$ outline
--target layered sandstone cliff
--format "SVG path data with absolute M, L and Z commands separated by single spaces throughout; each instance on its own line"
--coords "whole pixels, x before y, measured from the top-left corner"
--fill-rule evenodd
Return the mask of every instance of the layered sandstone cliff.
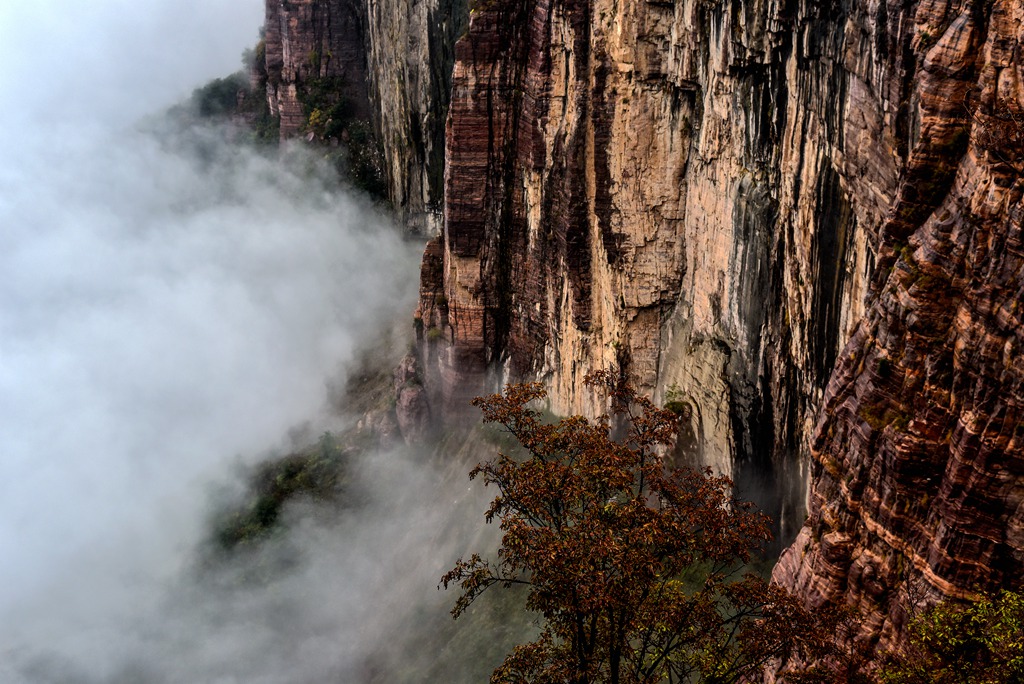
M 426 388 L 452 414 L 499 381 L 540 377 L 551 386 L 554 411 L 591 411 L 579 380 L 589 370 L 618 366 L 650 393 L 689 405 L 682 455 L 734 474 L 745 496 L 759 496 L 790 538 L 802 524 L 805 469 L 813 469 L 810 518 L 775 574 L 813 602 L 839 599 L 864 608 L 867 631 L 888 638 L 899 630 L 907 595 L 961 595 L 977 587 L 1019 586 L 1024 538 L 1022 332 L 1021 160 L 1021 0 L 674 0 L 485 0 L 469 10 L 456 0 L 307 0 L 268 3 L 268 73 L 281 61 L 278 108 L 285 124 L 290 84 L 302 83 L 302 40 L 283 48 L 306 14 L 313 27 L 327 14 L 349 17 L 366 61 L 349 60 L 384 142 L 390 197 L 409 226 L 424 233 L 442 231 L 425 249 L 418 316 Z
M 809 520 L 776 569 L 775 578 L 813 603 L 839 600 L 858 607 L 865 617 L 864 634 L 885 644 L 899 634 L 915 601 L 1024 586 L 1024 204 L 1024 92 L 1022 88 L 1021 47 L 1024 4 L 1007 0 L 990 3 L 923 2 L 906 19 L 917 60 L 910 100 L 914 107 L 908 165 L 882 227 L 880 259 L 868 309 L 838 361 L 813 437 L 813 474 Z
M 908 595 L 960 596 L 975 588 L 1020 585 L 1022 559 L 1022 372 L 1020 210 L 1021 181 L 1020 2 L 870 1 L 854 3 L 530 1 L 497 0 L 479 5 L 457 53 L 448 137 L 445 232 L 426 252 L 420 311 L 437 363 L 447 402 L 453 407 L 496 378 L 542 377 L 552 385 L 555 411 L 589 410 L 578 379 L 590 369 L 618 365 L 645 389 L 689 403 L 691 449 L 748 488 L 761 482 L 775 489 L 761 501 L 783 518 L 783 535 L 800 524 L 801 463 L 813 446 L 812 515 L 775 576 L 813 601 L 838 600 L 859 606 L 868 617 L 865 631 L 887 638 L 899 630 Z
M 355 0 L 266 0 L 264 47 L 268 101 L 272 114 L 280 118 L 280 134 L 282 140 L 295 136 L 306 128 L 307 116 L 303 109 L 302 89 L 328 79 L 336 97 L 344 98 L 353 118 L 364 118 L 370 115 L 370 105 L 366 86 L 368 74 L 364 39 L 362 3 Z
M 343 100 L 346 115 L 354 120 L 370 120 L 383 150 L 385 191 L 397 216 L 411 234 L 434 235 L 439 233 L 444 180 L 444 121 L 447 113 L 455 40 L 464 32 L 468 16 L 467 0 L 266 0 L 265 55 L 268 100 L 273 114 L 279 117 L 282 141 L 307 131 L 310 94 Z
M 894 195 L 907 150 L 900 137 L 908 128 L 905 29 L 881 9 L 846 11 L 844 3 L 711 2 L 699 1 L 621 3 L 608 0 L 497 0 L 479 5 L 457 52 L 448 136 L 445 235 L 427 254 L 425 285 L 420 308 L 426 330 L 436 329 L 434 347 L 449 407 L 461 406 L 498 369 L 501 378 L 541 377 L 553 386 L 554 411 L 590 410 L 579 379 L 590 370 L 618 365 L 645 389 L 690 404 L 689 451 L 735 477 L 792 526 L 802 521 L 799 457 L 836 354 L 859 316 L 873 262 L 874 235 Z

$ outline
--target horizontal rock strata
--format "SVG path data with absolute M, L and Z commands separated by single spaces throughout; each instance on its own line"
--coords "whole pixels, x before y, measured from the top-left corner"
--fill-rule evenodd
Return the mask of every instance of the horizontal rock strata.
M 945 3 L 921 2 L 912 18 L 911 47 L 919 59 L 912 96 L 917 110 L 908 167 L 882 230 L 882 247 L 870 307 L 838 361 L 813 438 L 813 476 L 809 520 L 774 572 L 776 579 L 815 603 L 838 600 L 857 607 L 865 617 L 864 635 L 885 647 L 898 637 L 914 604 L 946 597 L 964 598 L 978 591 L 1024 587 L 1024 222 L 1024 91 L 1021 87 L 1021 30 L 1024 8 L 1019 2 Z

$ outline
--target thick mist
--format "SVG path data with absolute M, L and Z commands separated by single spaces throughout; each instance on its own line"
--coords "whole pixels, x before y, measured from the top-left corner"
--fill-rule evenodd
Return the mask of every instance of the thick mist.
M 196 579 L 195 556 L 217 497 L 239 485 L 238 468 L 284 446 L 289 428 L 312 421 L 321 430 L 341 420 L 325 412 L 326 386 L 343 384 L 356 351 L 413 309 L 418 248 L 403 242 L 385 217 L 358 197 L 343 195 L 314 158 L 297 150 L 278 158 L 227 144 L 223 132 L 153 133 L 156 115 L 209 79 L 238 70 L 242 50 L 256 42 L 263 6 L 259 0 L 113 1 L 86 3 L 53 0 L 0 6 L 0 89 L 5 99 L 0 118 L 0 477 L 0 683 L 189 682 L 367 682 L 386 670 L 404 681 L 421 681 L 441 643 L 425 642 L 417 625 L 437 626 L 452 598 L 435 591 L 437 579 L 467 542 L 453 533 L 453 517 L 478 515 L 481 493 L 468 495 L 465 479 L 430 467 L 415 453 L 370 454 L 352 466 L 366 505 L 334 520 L 299 508 L 289 510 L 290 535 L 275 539 L 246 564 L 286 559 L 288 568 L 255 585 L 227 574 L 215 583 Z

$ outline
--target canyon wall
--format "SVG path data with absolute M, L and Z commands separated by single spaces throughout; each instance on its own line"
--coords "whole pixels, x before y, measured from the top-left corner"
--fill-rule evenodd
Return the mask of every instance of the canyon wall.
M 741 491 L 779 517 L 784 539 L 803 527 L 774 576 L 812 602 L 841 601 L 863 610 L 865 633 L 886 642 L 903 628 L 908 603 L 1020 584 L 1024 519 L 1021 323 L 1021 102 L 1020 77 L 1021 3 L 958 0 L 827 2 L 725 1 L 495 0 L 479 4 L 457 49 L 448 131 L 445 230 L 425 251 L 419 316 L 449 411 L 501 380 L 539 377 L 551 385 L 555 412 L 592 411 L 579 379 L 591 369 L 616 366 L 649 392 L 687 404 L 686 454 L 735 476 Z M 813 469 L 810 517 L 803 526 L 804 465 Z
M 456 39 L 465 31 L 469 14 L 466 0 L 366 0 L 368 22 L 367 49 L 371 76 L 369 84 L 385 151 L 389 196 L 397 214 L 412 234 L 437 236 L 441 229 L 444 189 L 444 124 L 448 109 Z
M 801 532 L 776 569 L 776 579 L 814 602 L 845 601 L 865 610 L 865 632 L 888 640 L 901 629 L 910 597 L 962 596 L 972 589 L 1019 585 L 1024 539 L 1022 328 L 1021 144 L 1021 0 L 480 0 L 472 10 L 454 0 L 268 1 L 267 73 L 284 64 L 275 91 L 285 136 L 290 84 L 302 83 L 304 41 L 283 47 L 296 28 L 288 17 L 344 16 L 351 32 L 330 33 L 361 47 L 364 61 L 344 59 L 347 82 L 361 85 L 384 145 L 390 198 L 411 231 L 428 234 L 416 321 L 427 388 L 448 416 L 466 413 L 469 399 L 508 380 L 541 379 L 552 388 L 552 410 L 561 413 L 596 410 L 579 380 L 590 370 L 616 366 L 657 399 L 680 402 L 686 417 L 678 458 L 712 464 L 778 518 L 785 541 Z M 807 469 L 812 476 L 809 518 L 803 513 Z
M 295 136 L 304 130 L 307 120 L 303 110 L 301 89 L 311 87 L 315 82 L 330 79 L 330 87 L 345 99 L 354 117 L 365 118 L 370 115 L 370 103 L 366 86 L 368 77 L 366 52 L 364 45 L 364 11 L 361 3 L 353 0 L 266 0 L 263 49 L 267 78 L 267 98 L 272 114 L 280 118 L 280 137 L 284 140 Z
M 906 27 L 880 10 L 860 11 L 841 3 L 567 0 L 498 0 L 478 5 L 465 38 L 458 42 L 448 132 L 445 232 L 427 252 L 421 311 L 450 411 L 495 380 L 541 377 L 552 387 L 553 410 L 561 413 L 593 410 L 579 380 L 593 368 L 620 367 L 645 391 L 688 404 L 687 455 L 735 476 L 745 495 L 758 497 L 792 535 L 803 519 L 801 455 L 834 360 L 860 315 L 874 258 L 875 233 L 893 197 L 908 153 L 899 133 L 908 129 Z
M 266 0 L 265 49 L 268 100 L 272 113 L 280 118 L 282 141 L 305 132 L 307 120 L 303 108 L 303 90 L 315 84 L 332 89 L 344 99 L 352 119 L 371 119 L 383 148 L 385 186 L 396 215 L 410 234 L 435 235 L 440 232 L 444 174 L 444 123 L 447 112 L 456 38 L 465 31 L 468 16 L 467 0 Z
M 913 111 L 909 161 L 881 229 L 880 256 L 867 310 L 839 359 L 812 437 L 813 469 L 809 520 L 775 569 L 775 578 L 813 603 L 839 600 L 857 607 L 865 617 L 863 632 L 885 646 L 898 636 L 916 602 L 1024 586 L 1024 197 L 1024 93 L 1021 82 L 1021 49 L 1024 3 L 1001 0 L 989 3 L 922 2 L 908 18 L 918 59 L 910 95 Z

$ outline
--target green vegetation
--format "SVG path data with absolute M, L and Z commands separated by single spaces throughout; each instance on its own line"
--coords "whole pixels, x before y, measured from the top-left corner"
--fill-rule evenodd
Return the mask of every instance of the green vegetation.
M 974 602 L 965 604 L 952 601 L 941 602 L 911 621 L 909 642 L 903 650 L 890 656 L 880 673 L 880 681 L 886 684 L 1024 684 L 1024 594 L 1005 591 L 995 596 L 985 596 Z
M 378 200 L 386 199 L 387 194 L 383 148 L 371 122 L 358 116 L 350 100 L 345 97 L 346 83 L 339 75 L 311 76 L 298 83 L 298 98 L 303 106 L 304 130 L 311 142 L 316 141 L 323 157 L 331 164 L 340 177 Z M 280 118 L 271 114 L 264 89 L 280 75 L 268 74 L 266 67 L 266 41 L 261 39 L 255 48 L 242 54 L 245 69 L 225 78 L 216 79 L 195 90 L 188 102 L 173 109 L 172 113 L 180 122 L 189 125 L 196 120 L 230 121 L 252 130 L 251 140 L 260 145 L 276 145 L 280 138 Z M 307 56 L 311 74 L 320 74 L 322 65 L 329 65 L 332 56 L 329 52 L 323 55 L 314 50 Z
M 212 542 L 216 551 L 229 552 L 248 546 L 253 546 L 282 530 L 282 514 L 286 504 L 304 498 L 322 503 L 336 501 L 342 492 L 345 481 L 346 452 L 332 433 L 326 431 L 315 445 L 280 459 L 263 462 L 256 467 L 249 478 L 249 486 L 245 499 L 237 505 L 221 512 L 213 522 Z
M 202 118 L 222 117 L 227 116 L 236 112 L 239 104 L 239 93 L 251 93 L 248 79 L 243 72 L 238 72 L 227 77 L 215 79 L 203 86 L 194 90 L 191 99 L 192 104 L 197 114 Z
M 458 562 L 440 581 L 446 588 L 455 584 L 462 590 L 452 612 L 456 618 L 464 614 L 492 586 L 524 588 L 526 608 L 540 616 L 540 635 L 533 641 L 515 648 L 491 677 L 491 682 L 653 683 L 699 681 L 721 683 L 744 681 L 771 659 L 798 653 L 807 657 L 821 651 L 826 630 L 789 595 L 753 574 L 739 575 L 738 569 L 752 560 L 769 535 L 767 517 L 731 497 L 732 482 L 704 471 L 665 468 L 661 455 L 674 439 L 677 417 L 624 385 L 609 371 L 588 376 L 586 383 L 612 400 L 612 414 L 592 422 L 578 415 L 550 423 L 528 405 L 546 396 L 540 383 L 508 386 L 505 394 L 476 399 L 486 422 L 503 426 L 527 453 L 523 460 L 501 454 L 470 472 L 499 490 L 486 515 L 488 522 L 498 518 L 503 536 L 495 563 L 476 555 Z M 611 437 L 621 431 L 622 442 Z
M 897 431 L 903 431 L 909 424 L 912 416 L 902 411 L 899 407 L 889 406 L 882 403 L 875 403 L 871 404 L 865 403 L 858 408 L 858 414 L 874 431 L 880 431 L 891 425 Z M 891 371 L 891 366 L 887 366 L 888 370 Z M 880 367 L 880 376 L 883 371 Z
M 683 392 L 676 384 L 672 384 L 665 392 L 665 401 L 664 408 L 681 417 L 687 419 L 691 418 L 693 408 L 690 402 L 686 400 Z
M 352 105 L 342 94 L 344 90 L 344 81 L 338 76 L 309 78 L 299 86 L 298 96 L 303 106 L 303 114 L 307 122 L 307 128 L 322 139 L 339 138 L 346 127 L 354 118 L 351 113 Z
M 271 115 L 265 96 L 259 88 L 254 88 L 245 72 L 240 71 L 225 78 L 215 79 L 193 91 L 191 98 L 185 107 L 177 107 L 171 112 L 180 118 L 216 121 L 236 120 L 244 122 L 253 132 L 252 141 L 258 144 L 276 144 L 279 137 L 279 119 Z
M 350 179 L 354 186 L 379 199 L 386 197 L 387 189 L 384 179 L 384 165 L 383 150 L 370 121 L 356 117 L 351 102 L 344 97 L 345 82 L 340 76 L 326 76 L 308 79 L 300 85 L 298 96 L 303 106 L 306 131 L 328 146 L 325 156 L 335 167 L 341 176 Z

